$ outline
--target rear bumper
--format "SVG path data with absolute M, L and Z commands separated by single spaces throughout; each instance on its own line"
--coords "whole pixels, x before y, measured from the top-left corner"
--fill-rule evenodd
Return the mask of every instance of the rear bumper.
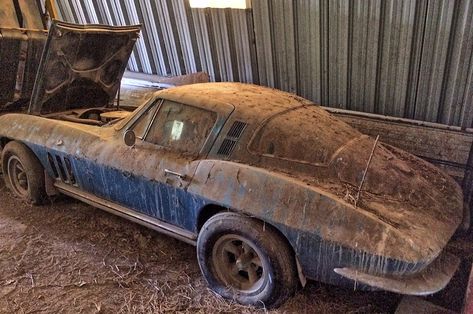
M 428 266 L 420 272 L 410 275 L 399 276 L 391 275 L 375 275 L 364 273 L 352 268 L 335 268 L 334 272 L 346 278 L 365 285 L 375 288 L 402 294 L 415 295 L 428 295 L 442 290 L 449 282 L 458 268 L 460 263 L 460 259 L 451 254 L 444 252 L 438 257 Z

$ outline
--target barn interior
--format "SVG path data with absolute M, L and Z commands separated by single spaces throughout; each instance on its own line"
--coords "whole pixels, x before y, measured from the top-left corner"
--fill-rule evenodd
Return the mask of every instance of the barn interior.
M 354 177 L 362 182 L 340 197 L 349 203 L 353 200 L 355 210 L 366 179 L 383 187 L 393 180 L 389 175 L 369 179 L 369 168 L 378 143 L 404 151 L 434 166 L 432 183 L 445 174 L 461 191 L 461 220 L 441 251 L 459 260 L 443 288 L 411 295 L 392 282 L 380 284 L 374 292 L 357 289 L 358 276 L 345 287 L 317 281 L 305 275 L 297 258 L 298 289 L 289 299 L 275 308 L 245 304 L 220 296 L 202 276 L 195 245 L 199 242 L 164 232 L 159 222 L 110 214 L 63 190 L 48 193 L 59 187 L 55 180 L 69 181 L 74 187 L 78 174 L 67 161 L 56 169 L 56 178 L 45 179 L 47 196 L 40 207 L 20 198 L 9 187 L 8 165 L 3 167 L 0 194 L 0 313 L 59 312 L 114 313 L 215 312 L 238 313 L 411 313 L 420 309 L 427 313 L 470 313 L 473 309 L 473 280 L 469 281 L 473 258 L 473 239 L 470 227 L 473 205 L 473 2 L 469 0 L 442 1 L 426 0 L 327 0 L 126 0 L 122 1 L 104 0 L 0 0 L 0 115 L 16 121 L 8 132 L 18 127 L 30 130 L 25 138 L 35 139 L 35 132 L 59 146 L 64 144 L 39 129 L 19 125 L 26 115 L 86 125 L 87 130 L 100 127 L 123 125 L 156 95 L 178 99 L 173 90 L 183 88 L 182 99 L 204 99 L 204 91 L 192 97 L 190 85 L 217 82 L 237 82 L 267 87 L 287 92 L 298 102 L 317 105 L 342 125 L 339 132 L 347 125 L 375 141 L 360 156 L 369 157 Z M 100 55 L 106 64 L 97 66 L 98 74 L 105 66 L 112 79 L 104 83 L 84 60 L 84 70 L 72 69 L 98 84 L 105 90 L 103 95 L 94 91 L 95 85 L 73 86 L 68 69 L 54 66 L 56 60 L 73 55 L 76 61 L 82 53 Z M 445 221 L 452 219 L 455 206 L 451 193 L 445 193 L 435 204 L 442 204 Z M 66 38 L 72 28 L 79 33 L 77 50 L 61 49 L 59 38 Z M 429 243 L 445 232 L 439 224 L 419 235 L 416 241 Z M 301 112 L 299 124 L 286 126 L 302 134 L 311 131 Z M 123 146 L 127 149 L 144 138 L 126 131 Z M 409 219 L 401 217 L 392 224 L 395 214 L 383 216 L 384 222 L 398 229 Z M 0 123 L 0 145 L 3 151 L 14 138 L 6 136 Z M 314 155 L 318 147 L 305 145 L 295 155 Z M 323 136 L 337 137 L 337 127 L 332 134 L 313 124 L 312 131 Z M 351 236 L 371 241 L 362 224 Z M 262 187 L 255 192 L 269 205 L 278 196 L 264 195 Z M 106 41 L 94 41 L 94 34 L 116 32 Z M 407 174 L 395 186 L 416 186 Z M 181 136 L 182 125 L 173 123 L 171 136 Z M 166 168 L 165 173 L 182 181 L 185 176 Z M 243 179 L 261 174 L 244 168 Z M 305 171 L 302 167 L 286 171 L 289 177 Z M 220 211 L 213 207 L 204 215 L 207 220 Z M 125 31 L 140 33 L 128 36 L 129 42 L 122 41 Z M 258 116 L 258 108 L 249 106 L 250 115 Z M 119 54 L 123 64 L 108 62 Z M 86 142 L 97 147 L 96 159 L 101 158 L 100 145 Z M 265 100 L 280 104 L 276 95 Z M 64 85 L 66 94 L 53 94 Z M 420 212 L 431 205 L 426 203 L 418 206 Z M 97 188 L 98 183 L 88 183 L 90 190 Z M 287 203 L 299 201 L 285 195 Z M 369 282 L 360 276 L 361 283 Z

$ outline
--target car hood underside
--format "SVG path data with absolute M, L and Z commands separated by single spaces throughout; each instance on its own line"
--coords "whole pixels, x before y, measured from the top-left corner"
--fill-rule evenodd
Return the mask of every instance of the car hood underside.
M 140 31 L 140 26 L 77 25 L 58 21 L 54 21 L 51 26 L 38 71 L 28 113 L 39 115 L 65 111 L 73 109 L 103 107 L 112 104 L 118 89 L 129 58 Z

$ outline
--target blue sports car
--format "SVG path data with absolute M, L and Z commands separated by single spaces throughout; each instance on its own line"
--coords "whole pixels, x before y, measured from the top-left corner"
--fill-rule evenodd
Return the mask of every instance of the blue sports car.
M 362 134 L 307 100 L 278 90 L 241 83 L 204 83 L 160 90 L 136 109 L 113 105 L 126 63 L 139 33 L 139 27 L 79 26 L 55 21 L 51 28 L 38 73 L 28 114 L 7 114 L 0 117 L 0 138 L 3 172 L 6 184 L 16 196 L 34 204 L 40 204 L 50 195 L 62 193 L 197 246 L 198 263 L 209 286 L 224 297 L 259 306 L 276 307 L 286 300 L 307 279 L 368 289 L 382 289 L 399 293 L 421 295 L 435 293 L 447 284 L 458 266 L 458 259 L 443 250 L 463 219 L 462 193 L 458 185 L 448 176 L 430 164 L 403 151 Z

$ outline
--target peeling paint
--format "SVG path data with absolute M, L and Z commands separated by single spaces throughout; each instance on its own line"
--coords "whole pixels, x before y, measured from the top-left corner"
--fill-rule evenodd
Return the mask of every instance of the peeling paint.
M 428 163 L 393 147 L 380 143 L 373 156 L 359 204 L 355 207 L 351 195 L 355 195 L 373 145 L 373 140 L 332 117 L 320 108 L 298 97 L 271 89 L 235 83 L 209 83 L 175 88 L 158 92 L 153 97 L 177 101 L 219 113 L 219 120 L 198 156 L 175 152 L 140 140 L 132 147 L 126 146 L 122 140 L 123 134 L 144 111 L 145 107 L 158 103 L 151 100 L 117 125 L 94 126 L 42 117 L 10 114 L 0 117 L 0 136 L 26 143 L 38 157 L 50 176 L 55 176 L 47 154 L 69 158 L 76 182 L 65 182 L 89 193 L 143 214 L 172 224 L 197 236 L 199 216 L 206 205 L 215 205 L 260 219 L 278 229 L 293 247 L 304 276 L 329 283 L 354 285 L 352 281 L 334 272 L 335 268 L 348 268 L 381 280 L 396 277 L 398 281 L 429 269 L 441 253 L 462 219 L 462 195 L 458 185 L 449 177 Z M 254 134 L 277 114 L 282 124 L 297 125 L 297 119 L 306 119 L 307 128 L 315 123 L 320 131 L 320 144 L 331 147 L 330 154 L 321 154 L 324 163 L 301 162 L 296 160 L 285 160 L 248 151 Z M 234 120 L 243 121 L 248 124 L 229 160 L 221 160 L 216 153 Z M 294 122 L 285 120 L 284 112 L 310 107 L 310 115 L 293 116 Z M 184 175 L 187 180 L 173 176 L 167 176 L 164 169 L 170 169 Z M 298 150 L 310 151 L 312 147 L 302 141 Z M 449 279 L 444 276 L 436 286 L 440 287 Z M 327 126 L 334 123 L 339 124 L 344 130 Z

